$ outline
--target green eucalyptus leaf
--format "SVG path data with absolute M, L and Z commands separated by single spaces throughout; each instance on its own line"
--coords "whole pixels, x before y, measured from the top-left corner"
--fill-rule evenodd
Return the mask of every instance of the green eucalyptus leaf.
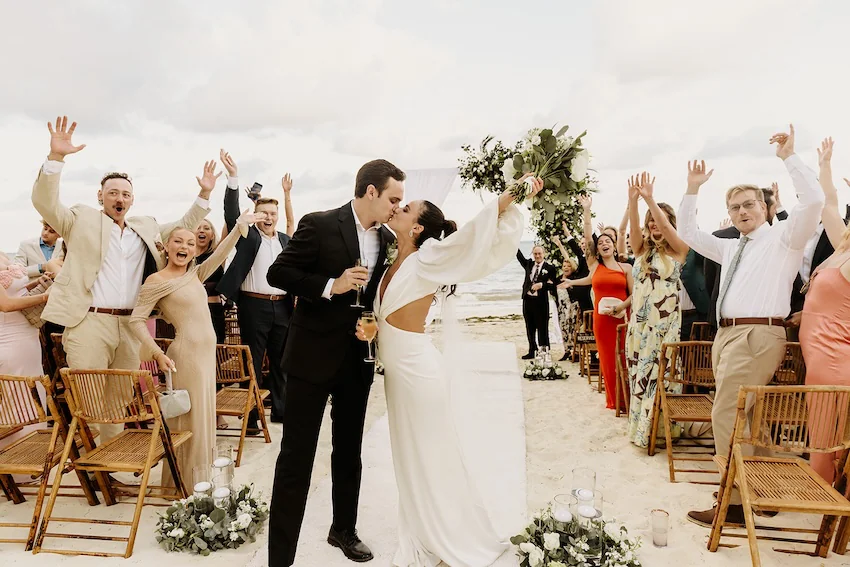
M 563 125 L 558 131 L 556 135 L 556 137 L 560 138 L 561 137 L 568 131 L 569 127 L 569 125 Z

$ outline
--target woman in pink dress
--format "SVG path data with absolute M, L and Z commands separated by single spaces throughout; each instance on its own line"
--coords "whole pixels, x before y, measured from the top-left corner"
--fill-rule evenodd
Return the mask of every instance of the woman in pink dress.
M 833 141 L 829 138 L 824 140 L 818 152 L 820 169 L 819 180 L 826 197 L 822 218 L 824 229 L 835 250 L 834 254 L 814 270 L 808 283 L 800 330 L 800 340 L 807 369 L 806 385 L 850 386 L 850 373 L 847 368 L 850 357 L 850 233 L 839 213 L 837 190 L 832 181 L 831 161 Z M 836 476 L 836 464 L 840 455 L 834 454 L 812 454 L 811 465 L 826 481 L 833 483 Z M 810 433 L 816 441 L 819 432 L 816 427 L 810 426 Z M 819 419 L 820 424 L 838 423 L 830 419 Z

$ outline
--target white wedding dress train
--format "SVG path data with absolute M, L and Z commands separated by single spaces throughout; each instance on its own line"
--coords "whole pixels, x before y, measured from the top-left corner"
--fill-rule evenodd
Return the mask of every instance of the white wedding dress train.
M 509 546 L 497 536 L 474 482 L 468 474 L 451 404 L 451 377 L 458 367 L 433 345 L 429 335 L 399 330 L 386 322 L 387 317 L 407 304 L 434 293 L 442 286 L 478 280 L 500 269 L 515 257 L 524 226 L 524 219 L 515 204 L 499 216 L 495 200 L 458 231 L 441 241 L 428 240 L 419 251 L 406 258 L 388 285 L 383 297 L 376 297 L 375 306 L 379 328 L 378 336 L 380 357 L 385 369 L 385 385 L 394 469 L 399 495 L 398 533 L 399 545 L 392 563 L 399 567 L 434 567 L 443 562 L 451 567 L 484 567 L 492 564 Z

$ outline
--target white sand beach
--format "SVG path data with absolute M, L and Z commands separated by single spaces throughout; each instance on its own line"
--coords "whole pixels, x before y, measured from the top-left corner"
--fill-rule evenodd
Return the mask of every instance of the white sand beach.
M 604 515 L 625 525 L 633 535 L 644 538 L 639 556 L 645 566 L 750 565 L 747 546 L 710 553 L 705 549 L 709 531 L 685 521 L 687 510 L 711 507 L 713 486 L 668 482 L 667 461 L 663 451 L 651 458 L 628 442 L 625 435 L 626 417 L 617 418 L 604 407 L 604 398 L 579 377 L 576 365 L 563 363 L 571 375 L 566 381 L 534 382 L 519 379 L 525 428 L 525 467 L 517 467 L 525 476 L 525 513 L 529 515 L 546 506 L 555 494 L 570 491 L 571 470 L 578 466 L 591 467 L 597 472 L 597 488 L 604 493 Z M 371 565 L 390 566 L 395 524 L 395 490 L 390 458 L 382 377 L 376 376 L 369 406 L 364 443 L 364 474 L 359 531 L 364 541 L 374 547 L 376 559 Z M 265 566 L 267 531 L 257 542 L 233 551 L 218 552 L 206 558 L 182 554 L 167 554 L 158 547 L 153 536 L 156 515 L 163 508 L 145 507 L 133 555 L 130 559 L 105 559 L 25 553 L 19 545 L 0 544 L 0 566 L 125 566 L 158 564 L 224 566 Z M 326 414 L 317 455 L 308 507 L 296 566 L 351 565 L 338 550 L 332 549 L 323 541 L 329 524 L 330 420 Z M 241 466 L 236 473 L 236 483 L 251 482 L 269 499 L 281 428 L 272 424 L 273 443 L 268 445 L 257 439 L 250 440 Z M 466 328 L 466 334 L 477 341 L 513 343 L 516 357 L 525 353 L 525 333 L 522 321 L 511 317 L 474 320 Z M 850 558 L 831 554 L 827 560 L 775 552 L 769 542 L 759 543 L 764 566 L 797 567 L 850 565 Z M 130 505 L 90 508 L 80 499 L 59 499 L 66 512 L 100 518 L 129 518 L 133 511 Z M 649 512 L 656 507 L 670 511 L 671 525 L 668 548 L 653 548 L 649 531 Z M 29 522 L 31 503 L 15 506 L 2 501 L 0 511 L 3 521 Z M 757 518 L 757 523 L 772 524 L 806 523 L 816 528 L 818 520 L 783 514 L 772 520 Z M 493 379 L 493 389 L 503 393 L 510 391 L 510 380 Z M 508 552 L 497 565 L 517 565 L 512 552 Z M 101 544 L 110 551 L 119 551 L 119 544 Z M 475 382 L 475 388 L 487 388 L 487 382 Z M 522 443 L 510 441 L 512 451 Z

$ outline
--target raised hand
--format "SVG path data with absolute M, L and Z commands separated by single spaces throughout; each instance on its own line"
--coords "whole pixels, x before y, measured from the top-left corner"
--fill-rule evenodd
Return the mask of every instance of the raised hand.
M 732 226 L 732 222 L 730 218 L 728 217 L 724 219 L 720 223 L 719 227 L 721 230 L 724 229 L 728 228 Z
M 704 160 L 700 161 L 695 160 L 688 163 L 688 175 L 687 179 L 689 188 L 693 189 L 697 189 L 702 185 L 707 182 L 713 173 L 713 169 L 707 171 L 707 168 Z
M 204 168 L 202 177 L 195 177 L 201 189 L 201 197 L 208 199 L 219 177 L 221 176 L 222 172 L 215 174 L 216 162 L 213 160 L 206 162 Z
M 265 212 L 252 212 L 251 209 L 245 209 L 237 220 L 236 224 L 239 226 L 249 226 L 256 223 L 265 220 L 267 215 Z
M 566 222 L 562 220 L 562 227 L 565 237 L 566 235 L 568 242 L 572 237 L 569 228 Z
M 228 177 L 236 177 L 238 173 L 238 168 L 230 154 L 223 149 L 220 149 L 220 159 L 225 168 L 227 172 Z
M 77 122 L 72 122 L 69 128 L 67 115 L 56 119 L 56 128 L 48 121 L 48 128 L 51 136 L 50 143 L 50 152 L 48 159 L 55 161 L 63 161 L 65 156 L 79 152 L 87 146 L 83 144 L 76 146 L 72 143 L 72 136 L 77 126 Z
M 652 199 L 653 195 L 655 177 L 651 177 L 650 173 L 642 172 L 640 176 L 639 183 L 637 189 L 640 196 L 644 199 Z
M 777 156 L 784 160 L 794 154 L 794 146 L 795 132 L 793 124 L 789 124 L 789 133 L 777 133 L 772 136 L 769 141 L 770 144 L 777 143 L 776 154 Z
M 580 195 L 578 198 L 579 203 L 585 211 L 591 210 L 592 204 L 592 197 L 589 195 Z
M 771 187 L 771 192 L 775 202 L 777 206 L 781 205 L 780 195 L 779 190 L 779 186 L 777 182 L 772 182 Z
M 640 187 L 640 180 L 639 175 L 634 175 L 629 178 L 627 182 L 628 192 L 628 197 L 630 201 L 637 201 L 640 196 L 639 185 Z
M 830 163 L 832 156 L 834 143 L 831 137 L 829 137 L 822 140 L 821 147 L 817 149 L 819 167 L 823 167 L 826 163 L 827 165 Z
M 293 186 L 292 177 L 287 172 L 281 180 L 281 185 L 283 190 L 285 194 L 288 194 L 291 190 Z

